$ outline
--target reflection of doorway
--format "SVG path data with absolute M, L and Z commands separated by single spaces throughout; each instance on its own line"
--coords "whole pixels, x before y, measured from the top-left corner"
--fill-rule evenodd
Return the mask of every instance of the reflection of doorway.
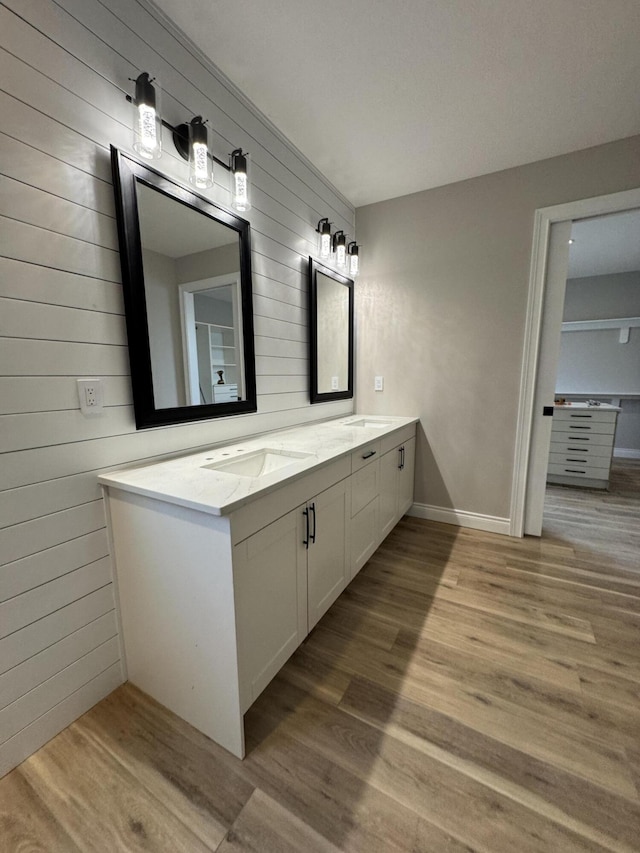
M 526 329 L 511 508 L 511 535 L 520 536 L 524 533 L 540 536 L 546 484 L 546 475 L 551 434 L 551 418 L 545 416 L 543 408 L 553 406 L 560 345 L 560 338 L 569 253 L 569 240 L 573 221 L 640 207 L 640 189 L 602 197 L 583 200 L 536 211 L 533 252 Z
M 243 399 L 243 349 L 241 337 L 242 322 L 239 283 L 236 273 L 185 283 L 180 286 L 180 306 L 183 336 L 183 353 L 188 405 L 231 402 Z

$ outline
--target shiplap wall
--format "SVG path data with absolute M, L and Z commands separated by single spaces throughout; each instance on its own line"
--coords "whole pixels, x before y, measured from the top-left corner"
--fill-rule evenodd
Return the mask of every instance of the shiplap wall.
M 315 251 L 315 224 L 323 215 L 353 235 L 354 210 L 147 0 L 7 0 L 0 4 L 0 215 L 0 698 L 0 776 L 116 687 L 122 679 L 112 576 L 102 501 L 96 481 L 97 472 L 270 430 L 352 412 L 350 401 L 309 407 L 307 347 L 307 256 Z M 142 69 L 159 76 L 163 89 L 163 115 L 173 125 L 200 113 L 211 121 L 213 153 L 224 159 L 235 146 L 249 150 L 253 158 L 252 255 L 259 413 L 136 433 L 133 417 L 108 145 L 130 150 L 130 107 L 123 93 Z M 101 416 L 83 417 L 78 408 L 76 377 L 105 376 L 105 410 Z M 186 164 L 174 154 L 167 136 L 159 169 L 178 181 L 186 180 Z M 224 177 L 207 195 L 225 206 L 230 199 Z

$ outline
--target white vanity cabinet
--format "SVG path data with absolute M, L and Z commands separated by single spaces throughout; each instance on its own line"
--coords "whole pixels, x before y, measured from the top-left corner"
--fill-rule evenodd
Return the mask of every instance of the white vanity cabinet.
M 379 438 L 366 442 L 372 431 L 325 425 L 291 430 L 279 444 L 277 433 L 253 441 L 268 447 L 272 456 L 290 446 L 289 469 L 263 479 L 216 474 L 209 463 L 252 456 L 253 442 L 99 477 L 105 492 L 125 663 L 130 681 L 237 756 L 244 757 L 243 715 L 384 538 L 379 523 L 381 460 L 398 448 L 412 446 L 415 420 L 399 419 Z M 413 469 L 404 486 L 400 468 L 393 484 L 396 517 L 413 487 Z M 314 461 L 303 468 L 310 447 L 315 447 Z M 404 457 L 407 470 L 414 457 L 412 451 Z

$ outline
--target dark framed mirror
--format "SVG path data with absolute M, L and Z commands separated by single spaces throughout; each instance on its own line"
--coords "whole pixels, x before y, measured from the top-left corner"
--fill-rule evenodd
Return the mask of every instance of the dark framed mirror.
M 310 320 L 310 389 L 311 403 L 353 398 L 354 348 L 354 281 L 309 258 L 310 294 L 309 316 Z
M 257 411 L 255 375 L 250 232 L 250 223 L 183 187 L 112 147 L 111 152 L 136 428 L 140 429 Z

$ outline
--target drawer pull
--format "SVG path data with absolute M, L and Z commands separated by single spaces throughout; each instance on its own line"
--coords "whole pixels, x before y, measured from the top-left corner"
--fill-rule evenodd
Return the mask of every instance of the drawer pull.
M 305 508 L 302 513 L 305 517 L 305 525 L 306 529 L 305 534 L 305 538 L 303 541 L 304 546 L 308 551 L 309 545 L 309 509 Z
M 309 539 L 311 543 L 315 543 L 316 539 L 316 513 L 315 502 L 313 502 L 310 509 L 313 514 L 313 532 L 309 534 Z
M 587 441 L 591 440 L 588 437 L 584 436 L 572 436 L 572 441 Z
M 571 429 L 583 429 L 588 430 L 590 429 L 590 425 L 569 425 L 570 430 Z
M 586 464 L 588 460 L 582 459 L 575 459 L 567 458 L 566 462 L 577 463 L 581 463 Z
M 567 447 L 568 452 L 569 451 L 573 451 L 584 452 L 585 449 L 588 451 L 588 448 L 577 448 L 571 447 Z
M 583 470 L 573 469 L 565 469 L 565 472 L 570 473 L 577 473 L 584 474 L 587 472 Z
M 374 450 L 371 451 L 363 455 L 362 458 L 364 460 L 370 458 L 376 454 L 376 451 Z
M 590 418 L 593 416 L 590 414 L 570 414 L 571 419 L 572 418 Z

